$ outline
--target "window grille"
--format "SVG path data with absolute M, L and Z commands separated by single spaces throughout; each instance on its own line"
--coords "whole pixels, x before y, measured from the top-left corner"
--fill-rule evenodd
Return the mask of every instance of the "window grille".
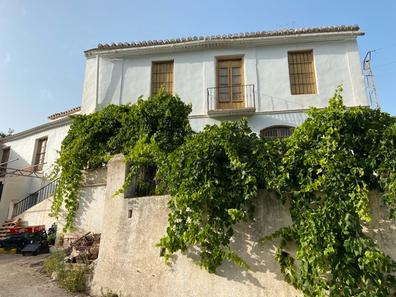
M 317 92 L 316 83 L 314 64 L 313 59 L 313 50 L 306 51 L 290 52 L 288 54 L 289 73 L 291 92 L 292 95 L 305 94 L 314 94 Z
M 260 131 L 260 136 L 263 138 L 273 139 L 276 138 L 282 138 L 291 136 L 293 132 L 294 128 L 289 126 L 271 126 Z
M 162 62 L 153 62 L 152 65 L 152 71 L 151 90 L 151 94 L 154 95 L 159 91 L 162 86 L 168 94 L 173 94 L 173 74 L 174 62 L 172 61 L 164 61 Z

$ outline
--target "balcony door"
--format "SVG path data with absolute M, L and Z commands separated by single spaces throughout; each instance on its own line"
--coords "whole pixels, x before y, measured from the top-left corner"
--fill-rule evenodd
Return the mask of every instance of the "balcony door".
M 243 79 L 242 58 L 236 59 L 218 60 L 217 65 L 217 109 L 236 109 L 245 107 L 244 96 L 243 83 Z

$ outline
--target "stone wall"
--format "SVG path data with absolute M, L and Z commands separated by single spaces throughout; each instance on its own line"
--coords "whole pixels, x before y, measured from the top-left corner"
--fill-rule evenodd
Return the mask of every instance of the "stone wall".
M 243 297 L 274 296 L 279 297 L 302 296 L 298 291 L 284 281 L 279 269 L 279 265 L 274 259 L 274 246 L 270 241 L 264 244 L 258 243 L 259 239 L 292 222 L 287 207 L 281 204 L 278 199 L 262 191 L 257 198 L 255 212 L 255 221 L 238 225 L 235 229 L 235 234 L 232 245 L 233 250 L 247 262 L 251 269 L 247 271 L 227 262 L 218 268 L 216 274 L 210 274 L 194 263 L 198 256 L 191 250 L 186 253 L 177 253 L 170 265 L 166 265 L 160 255 L 160 249 L 155 246 L 166 231 L 168 210 L 167 205 L 169 196 L 158 196 L 126 199 L 121 195 L 114 197 L 115 191 L 123 184 L 126 172 L 123 156 L 116 156 L 108 165 L 108 184 L 104 209 L 103 228 L 98 262 L 94 274 L 91 290 L 93 295 L 102 297 L 101 292 L 111 291 L 124 297 L 133 296 L 144 297 L 148 296 L 175 297 Z M 396 225 L 388 220 L 386 209 L 382 204 L 378 194 L 371 193 L 373 220 L 366 228 L 367 233 L 377 240 L 386 253 L 396 259 Z

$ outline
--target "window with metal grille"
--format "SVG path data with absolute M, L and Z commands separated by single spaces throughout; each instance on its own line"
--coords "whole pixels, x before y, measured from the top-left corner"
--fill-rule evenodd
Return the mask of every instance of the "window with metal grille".
M 0 163 L 0 177 L 6 176 L 5 175 L 6 173 L 7 163 L 9 160 L 10 153 L 10 149 L 9 147 L 2 149 L 2 155 Z
M 313 53 L 312 49 L 307 51 L 288 52 L 288 56 L 289 72 L 291 93 L 292 95 L 305 94 L 314 94 L 317 92 L 316 83 L 314 64 L 313 59 Z
M 164 61 L 162 62 L 153 62 L 152 65 L 152 69 L 151 90 L 151 94 L 154 95 L 159 91 L 162 86 L 168 94 L 173 94 L 173 74 L 174 62 L 172 61 Z
M 282 138 L 291 136 L 292 132 L 293 134 L 294 127 L 286 126 L 272 126 L 261 130 L 260 132 L 260 136 L 263 138 L 273 139 L 274 138 Z
M 33 170 L 36 171 L 41 171 L 43 168 L 43 164 L 44 164 L 48 138 L 42 138 L 37 140 L 36 151 L 35 157 L 34 159 Z

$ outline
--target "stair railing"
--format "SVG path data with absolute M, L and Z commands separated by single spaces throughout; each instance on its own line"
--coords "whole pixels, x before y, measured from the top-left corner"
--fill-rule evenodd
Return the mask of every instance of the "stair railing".
M 54 180 L 45 186 L 41 188 L 35 192 L 30 194 L 25 198 L 21 200 L 15 204 L 13 210 L 12 217 L 15 217 L 24 212 L 28 209 L 39 203 L 52 196 L 53 196 L 54 193 L 58 184 L 58 180 Z

